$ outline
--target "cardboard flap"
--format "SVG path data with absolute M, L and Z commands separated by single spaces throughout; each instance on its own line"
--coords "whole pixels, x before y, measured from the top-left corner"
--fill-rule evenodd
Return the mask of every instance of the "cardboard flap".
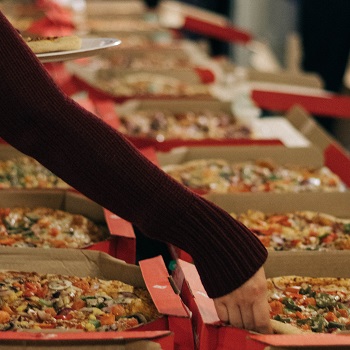
M 175 293 L 169 280 L 169 276 L 163 260 L 161 256 L 159 256 L 154 258 L 143 260 L 139 262 L 143 277 L 149 292 L 159 312 L 163 314 L 184 317 L 189 317 L 187 310 L 183 304 L 180 296 Z
M 318 115 L 337 117 L 346 118 L 350 118 L 350 97 L 341 95 L 321 93 L 318 95 L 311 95 L 299 93 L 289 93 L 277 91 L 265 91 L 256 89 L 252 91 L 252 98 L 260 108 L 269 110 L 280 111 L 286 111 L 296 104 L 302 105 L 307 111 L 313 114 Z
M 297 346 L 317 346 L 318 348 L 328 346 L 349 346 L 350 342 L 350 337 L 345 335 L 329 334 L 311 334 L 305 335 L 262 335 L 249 335 L 249 339 L 253 339 L 271 346 L 284 346 L 288 347 Z
M 105 217 L 109 230 L 111 235 L 128 238 L 132 239 L 136 239 L 135 234 L 131 223 L 123 219 L 122 218 L 106 209 L 104 209 Z
M 215 158 L 224 159 L 233 162 L 237 162 L 261 159 L 270 159 L 277 162 L 279 164 L 290 165 L 294 164 L 317 167 L 321 167 L 324 163 L 323 155 L 318 148 L 314 146 L 306 147 L 287 147 L 279 145 L 271 145 L 259 146 L 255 145 L 247 146 L 223 146 L 207 147 L 203 146 L 195 147 L 181 147 L 174 149 L 170 152 L 157 152 L 158 161 L 161 166 L 172 164 L 179 164 L 188 161 L 198 159 L 206 159 Z
M 41 273 L 56 273 L 68 275 L 85 276 L 95 276 L 99 278 L 112 279 L 117 279 L 126 283 L 138 286 L 145 286 L 140 269 L 137 265 L 128 264 L 105 253 L 94 251 L 71 249 L 55 249 L 35 248 L 35 254 L 33 254 L 33 248 L 24 248 L 0 247 L 0 265 L 2 269 L 7 269 L 27 271 L 35 271 Z
M 196 268 L 194 264 L 179 259 L 177 263 L 179 268 L 182 270 L 185 279 L 185 283 L 187 283 L 195 300 L 204 323 L 207 324 L 220 324 L 221 322 L 217 314 L 214 304 L 213 299 L 209 298 L 203 286 Z
M 120 342 L 126 339 L 130 340 L 147 339 L 155 339 L 159 337 L 165 336 L 170 334 L 172 332 L 166 330 L 162 331 L 131 331 L 109 332 L 66 332 L 68 331 L 54 333 L 51 329 L 50 332 L 4 332 L 0 332 L 0 340 L 6 340 L 13 339 L 17 341 L 36 341 L 40 340 L 45 341 L 45 340 L 56 341 L 77 341 L 86 340 L 90 341 L 103 340 L 108 340 L 112 339 L 116 341 L 116 342 L 121 341 Z

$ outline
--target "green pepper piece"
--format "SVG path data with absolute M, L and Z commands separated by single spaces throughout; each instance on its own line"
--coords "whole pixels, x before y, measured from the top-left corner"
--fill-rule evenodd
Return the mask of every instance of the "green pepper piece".
M 272 318 L 275 320 L 285 323 L 291 323 L 291 319 L 289 318 L 284 318 L 279 315 L 276 315 Z
M 52 302 L 41 298 L 39 298 L 39 303 L 45 306 L 50 307 L 52 306 Z
M 328 323 L 324 318 L 322 315 L 317 315 L 312 321 L 312 322 L 311 330 L 314 332 L 320 333 L 324 332 L 324 330 Z
M 96 329 L 100 327 L 101 327 L 101 322 L 98 320 L 89 320 L 89 323 L 93 324 L 95 328 Z
M 325 293 L 317 293 L 315 297 L 316 303 L 316 305 L 320 308 L 324 308 L 332 306 L 335 306 L 337 302 L 333 296 Z
M 327 328 L 337 328 L 341 330 L 344 330 L 345 329 L 345 325 L 337 322 L 331 321 L 330 320 L 327 326 Z
M 301 311 L 302 309 L 296 305 L 292 299 L 293 298 L 284 297 L 286 298 L 283 298 L 282 302 L 286 307 L 286 308 L 297 311 Z
M 350 223 L 346 223 L 348 224 L 344 224 L 344 228 L 343 228 L 345 233 L 350 234 Z

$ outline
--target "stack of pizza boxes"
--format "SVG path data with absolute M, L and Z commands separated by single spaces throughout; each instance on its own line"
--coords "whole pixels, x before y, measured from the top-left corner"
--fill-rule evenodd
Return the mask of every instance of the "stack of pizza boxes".
M 342 184 L 336 191 L 323 190 L 295 192 L 291 191 L 282 193 L 264 192 L 219 193 L 196 191 L 200 194 L 233 215 L 237 216 L 250 210 L 256 210 L 266 213 L 282 213 L 297 211 L 314 211 L 342 218 L 350 218 L 350 193 L 348 189 L 350 182 L 349 174 L 350 166 L 350 158 L 345 150 L 330 136 L 316 124 L 302 108 L 294 106 L 284 118 L 309 141 L 307 147 L 289 147 L 278 145 L 263 145 L 212 147 L 185 147 L 173 149 L 169 152 L 157 152 L 158 164 L 166 169 L 169 164 L 181 164 L 198 159 L 223 159 L 233 163 L 265 159 L 281 165 L 296 165 L 308 168 L 316 168 L 325 167 L 338 176 Z M 178 265 L 173 276 L 181 292 L 181 296 L 192 312 L 196 345 L 198 349 L 219 349 L 223 348 L 238 349 L 282 349 L 291 347 L 296 349 L 303 348 L 347 348 L 350 343 L 345 331 L 334 334 L 311 334 L 305 335 L 278 334 L 265 336 L 222 325 L 218 317 L 213 303 L 206 294 L 190 255 L 177 247 L 170 245 L 170 250 Z M 292 275 L 318 277 L 349 277 L 346 267 L 349 254 L 347 250 L 323 250 L 276 251 L 271 248 L 265 267 L 267 277 L 275 277 Z

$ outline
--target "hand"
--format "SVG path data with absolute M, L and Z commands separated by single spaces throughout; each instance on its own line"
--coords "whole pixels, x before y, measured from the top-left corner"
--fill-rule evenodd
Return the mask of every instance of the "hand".
M 262 333 L 272 333 L 269 314 L 269 307 L 267 299 L 267 287 L 264 269 L 261 267 L 252 277 L 241 286 L 230 293 L 222 297 L 214 299 L 214 303 L 220 320 L 233 326 Z

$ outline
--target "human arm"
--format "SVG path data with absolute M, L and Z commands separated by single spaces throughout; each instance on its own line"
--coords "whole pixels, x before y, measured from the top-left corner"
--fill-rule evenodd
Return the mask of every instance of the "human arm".
M 84 109 L 60 91 L 43 67 L 22 40 L 16 31 L 0 12 L 0 111 L 1 119 L 0 136 L 22 152 L 34 158 L 79 191 L 99 204 L 134 224 L 145 234 L 152 238 L 173 244 L 188 252 L 193 258 L 209 297 L 219 298 L 230 293 L 243 285 L 259 270 L 266 259 L 267 252 L 258 239 L 245 227 L 220 208 L 193 193 L 168 176 L 148 160 L 119 133 L 94 115 Z M 233 299 L 238 300 L 234 294 Z

